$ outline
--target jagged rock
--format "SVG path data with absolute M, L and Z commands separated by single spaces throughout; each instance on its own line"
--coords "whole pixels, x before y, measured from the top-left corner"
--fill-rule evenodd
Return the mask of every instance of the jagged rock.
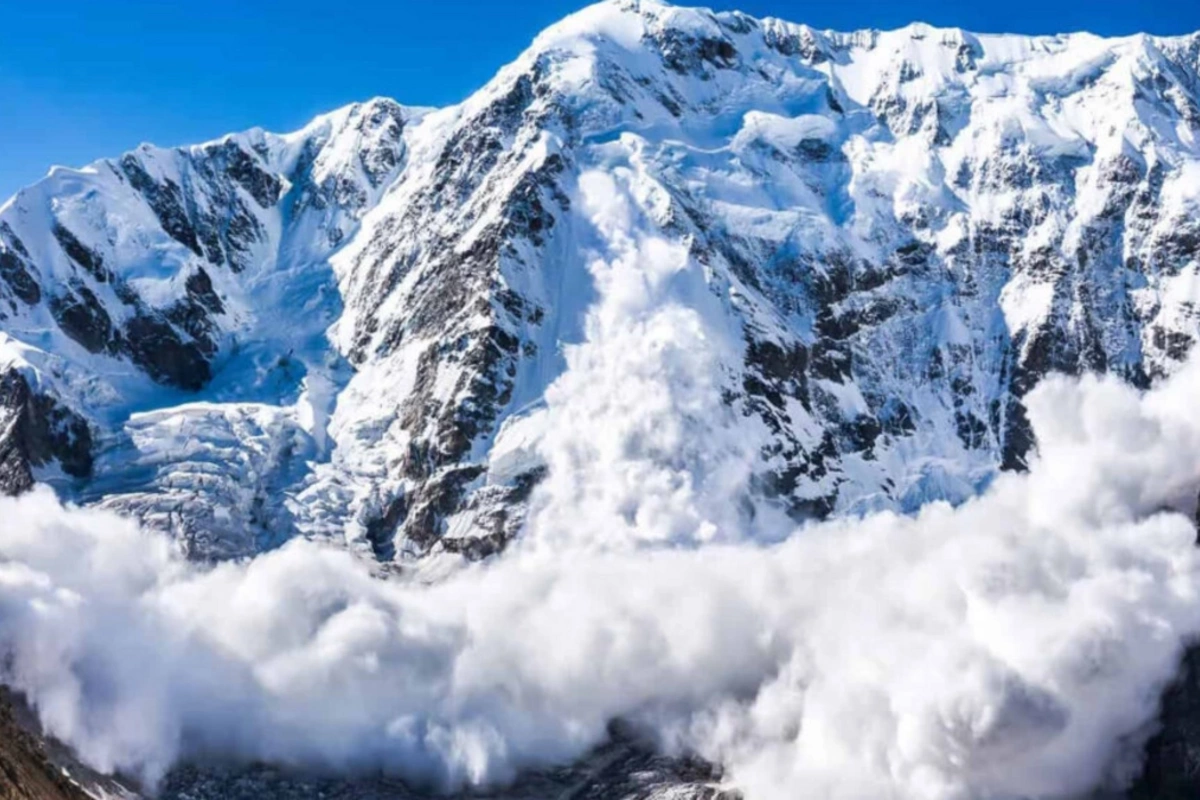
M 11 296 L 2 324 L 49 396 L 63 396 L 125 452 L 154 448 L 126 418 L 132 409 L 168 411 L 180 398 L 143 381 L 194 392 L 199 402 L 307 404 L 297 415 L 319 454 L 307 471 L 286 458 L 250 480 L 285 492 L 283 502 L 233 510 L 247 518 L 274 511 L 273 535 L 350 536 L 384 561 L 427 554 L 452 529 L 459 552 L 491 553 L 523 513 L 507 478 L 493 480 L 489 452 L 506 421 L 534 402 L 561 369 L 560 346 L 580 334 L 587 295 L 563 297 L 560 286 L 589 286 L 586 211 L 578 203 L 580 174 L 630 160 L 637 141 L 645 229 L 686 247 L 746 344 L 722 391 L 727 404 L 771 431 L 755 486 L 798 518 L 965 498 L 996 469 L 1022 469 L 1034 446 L 1020 401 L 1048 372 L 1110 371 L 1140 386 L 1171 371 L 1196 341 L 1200 302 L 1187 287 L 1197 263 L 1194 197 L 1182 166 L 1195 160 L 1169 137 L 1153 137 L 1158 112 L 1187 126 L 1199 82 L 1191 38 L 1123 40 L 1105 44 L 1109 56 L 1034 87 L 1055 102 L 1041 106 L 1037 131 L 990 103 L 972 77 L 983 66 L 1031 82 L 1014 54 L 964 32 L 916 26 L 893 32 L 833 33 L 740 15 L 676 9 L 648 1 L 603 4 L 550 31 L 525 55 L 437 125 L 424 125 L 425 113 L 382 98 L 342 109 L 285 138 L 255 130 L 191 148 L 141 148 L 65 182 L 55 175 L 19 196 L 0 222 L 0 287 Z M 143 519 L 174 519 L 174 496 L 169 467 L 136 473 L 106 461 L 84 500 L 133 495 Z M 614 14 L 642 32 L 633 44 L 589 39 Z M 1054 115 L 1100 102 L 1104 120 L 1062 127 Z M 1075 57 L 1075 41 L 1041 38 L 1032 51 L 1067 62 Z M 906 452 L 949 467 L 936 477 L 906 467 Z M 803 114 L 779 116 L 779 92 L 790 92 Z M 729 194 L 713 169 L 750 188 Z M 448 492 L 446 475 L 473 475 Z M 61 345 L 60 336 L 81 345 L 88 357 Z
M 86 420 L 48 395 L 33 391 L 27 379 L 17 371 L 11 370 L 0 375 L 0 492 L 10 495 L 21 494 L 34 485 L 34 469 L 55 461 L 67 475 L 84 479 L 90 475 L 93 463 L 93 444 L 91 430 Z

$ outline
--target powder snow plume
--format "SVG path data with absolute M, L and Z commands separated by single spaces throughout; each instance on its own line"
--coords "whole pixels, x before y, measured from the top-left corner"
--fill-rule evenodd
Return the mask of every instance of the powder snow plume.
M 28 695 L 46 728 L 98 769 L 136 772 L 151 784 L 181 758 L 220 757 L 338 770 L 381 770 L 437 789 L 503 782 L 525 768 L 569 762 L 604 740 L 609 721 L 623 718 L 673 752 L 691 751 L 716 762 L 749 798 L 875 798 L 1066 797 L 1127 778 L 1185 644 L 1200 631 L 1200 561 L 1192 519 L 1200 486 L 1200 359 L 1144 394 L 1109 378 L 1049 378 L 1026 399 L 1039 450 L 1028 474 L 998 476 L 984 493 L 959 507 L 932 503 L 914 516 L 884 514 L 793 528 L 749 499 L 756 434 L 721 401 L 721 377 L 736 355 L 736 332 L 684 247 L 631 232 L 652 198 L 630 199 L 631 177 L 619 171 L 581 180 L 581 201 L 596 230 L 589 264 L 599 296 L 588 316 L 585 340 L 566 352 L 568 366 L 532 425 L 549 474 L 535 494 L 525 536 L 509 553 L 431 583 L 409 578 L 379 579 L 352 553 L 299 540 L 249 561 L 201 568 L 182 559 L 169 541 L 111 513 L 63 507 L 46 489 L 0 504 L 0 636 L 4 681 Z

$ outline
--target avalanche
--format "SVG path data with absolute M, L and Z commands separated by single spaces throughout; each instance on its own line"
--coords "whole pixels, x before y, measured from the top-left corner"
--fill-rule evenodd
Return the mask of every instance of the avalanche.
M 73 745 L 89 764 L 157 779 L 177 758 L 233 758 L 348 771 L 379 770 L 440 789 L 505 781 L 524 768 L 570 761 L 604 739 L 609 721 L 621 717 L 671 751 L 694 751 L 725 766 L 728 781 L 754 797 L 872 798 L 1067 797 L 1128 778 L 1185 640 L 1200 632 L 1200 557 L 1191 520 L 1200 488 L 1200 428 L 1193 412 L 1200 376 L 1200 360 L 1144 396 L 1111 378 L 1049 379 L 1028 398 L 1040 449 L 1028 475 L 1004 475 L 981 496 L 957 508 L 935 503 L 910 518 L 889 513 L 807 526 L 776 545 L 720 543 L 741 533 L 696 523 L 737 499 L 677 492 L 665 508 L 660 477 L 632 490 L 612 465 L 546 484 L 526 540 L 498 559 L 430 584 L 415 577 L 380 580 L 347 551 L 299 540 L 245 563 L 203 569 L 181 559 L 166 538 L 108 512 L 63 508 L 45 489 L 0 505 L 0 644 L 5 652 L 4 681 L 27 693 L 48 731 Z M 642 534 L 647 524 L 696 530 L 693 547 L 664 550 Z M 555 442 L 564 453 L 599 446 L 594 432 L 576 425 Z M 594 521 L 608 534 L 602 547 L 579 536 Z M 687 460 L 674 463 L 684 485 L 699 475 Z M 634 448 L 623 456 L 634 473 L 645 454 Z M 641 356 L 675 358 L 671 350 L 649 347 Z M 654 473 L 673 469 L 656 456 Z M 564 389 L 559 402 L 582 400 Z

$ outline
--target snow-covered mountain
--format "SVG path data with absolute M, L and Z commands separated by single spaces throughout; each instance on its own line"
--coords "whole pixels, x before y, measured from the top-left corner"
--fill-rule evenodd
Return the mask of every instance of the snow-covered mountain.
M 0 207 L 0 490 L 16 495 L 43 481 L 72 503 L 119 511 L 175 538 L 194 561 L 240 561 L 205 570 L 110 516 L 63 510 L 41 493 L 5 506 L 31 530 L 8 531 L 0 603 L 6 677 L 93 769 L 140 770 L 168 796 L 374 795 L 378 768 L 455 788 L 513 781 L 497 798 L 568 792 L 635 797 L 717 797 L 721 767 L 782 790 L 813 779 L 813 797 L 1019 797 L 1081 792 L 1100 781 L 1119 739 L 1140 749 L 1157 695 L 1199 620 L 1192 612 L 1199 572 L 1185 515 L 1193 513 L 1200 434 L 1183 407 L 1200 369 L 1142 397 L 1108 382 L 1030 392 L 1050 372 L 1106 372 L 1144 388 L 1177 370 L 1200 335 L 1200 37 L 991 36 L 927 27 L 841 33 L 643 0 L 610 0 L 565 18 L 461 105 L 432 111 L 380 98 L 331 112 L 290 135 L 253 130 L 189 148 L 142 148 L 78 171 L 59 168 Z M 1145 796 L 1192 791 L 1197 650 L 1148 748 Z M 196 754 L 371 772 L 357 781 L 174 765 Z M 793 531 L 804 521 L 966 500 L 995 484 L 979 504 Z M 1044 448 L 1030 479 L 996 476 L 1030 466 L 1036 424 Z M 643 746 L 639 722 L 671 745 L 661 755 Z M 510 548 L 487 568 L 451 569 Z M 362 558 L 298 541 L 334 542 Z
M 0 209 L 0 394 L 5 416 L 0 477 L 10 493 L 44 480 L 75 501 L 126 511 L 179 537 L 198 559 L 247 555 L 295 536 L 336 539 L 385 562 L 439 551 L 485 556 L 515 537 L 545 475 L 612 467 L 615 452 L 677 450 L 695 493 L 723 477 L 710 449 L 749 450 L 754 462 L 743 505 L 723 510 L 769 536 L 775 516 L 796 520 L 970 497 L 1000 469 L 1020 469 L 1032 444 L 1020 399 L 1047 372 L 1111 371 L 1140 386 L 1174 369 L 1200 332 L 1200 37 L 986 36 L 916 24 L 897 31 L 824 32 L 777 20 L 622 0 L 591 6 L 542 33 L 527 51 L 461 105 L 434 111 L 377 99 L 338 110 L 289 135 L 250 131 L 189 148 L 142 148 L 80 170 L 56 169 Z M 686 387 L 665 379 L 681 358 L 704 358 L 729 424 L 714 432 Z M 555 431 L 605 414 L 641 425 L 585 452 L 555 445 Z M 646 371 L 615 396 L 609 377 Z M 696 536 L 645 525 L 647 539 Z M 662 309 L 697 327 L 681 338 Z M 604 340 L 604 358 L 573 346 Z

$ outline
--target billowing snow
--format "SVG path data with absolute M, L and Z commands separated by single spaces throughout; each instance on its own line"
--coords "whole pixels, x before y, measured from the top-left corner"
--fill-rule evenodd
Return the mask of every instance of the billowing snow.
M 1029 402 L 1043 452 L 1028 476 L 1007 476 L 958 510 L 936 503 L 912 518 L 886 514 L 804 528 L 773 547 L 694 542 L 695 548 L 655 551 L 644 546 L 682 527 L 726 543 L 740 537 L 724 482 L 705 481 L 706 493 L 688 492 L 697 467 L 645 448 L 611 452 L 596 470 L 566 470 L 543 491 L 527 542 L 497 561 L 438 581 L 380 580 L 345 551 L 298 541 L 246 563 L 201 570 L 179 558 L 166 539 L 108 513 L 64 509 L 47 491 L 0 503 L 0 645 L 8 652 L 3 679 L 29 694 L 47 728 L 99 768 L 138 771 L 152 781 L 179 756 L 207 754 L 343 769 L 375 769 L 441 787 L 502 781 L 521 768 L 570 760 L 603 739 L 609 719 L 622 716 L 670 748 L 691 749 L 728 767 L 728 780 L 755 798 L 793 797 L 796 785 L 821 798 L 1070 797 L 1125 775 L 1185 639 L 1200 633 L 1200 556 L 1191 519 L 1200 485 L 1200 431 L 1192 409 L 1200 384 L 1200 362 L 1144 397 L 1114 380 L 1049 381 Z M 551 463 L 598 448 L 592 429 L 579 425 L 558 429 Z M 650 347 L 625 355 L 632 362 L 675 361 L 677 380 L 699 366 Z M 555 403 L 584 412 L 595 404 L 563 385 Z M 590 349 L 605 350 L 607 333 L 597 327 Z

